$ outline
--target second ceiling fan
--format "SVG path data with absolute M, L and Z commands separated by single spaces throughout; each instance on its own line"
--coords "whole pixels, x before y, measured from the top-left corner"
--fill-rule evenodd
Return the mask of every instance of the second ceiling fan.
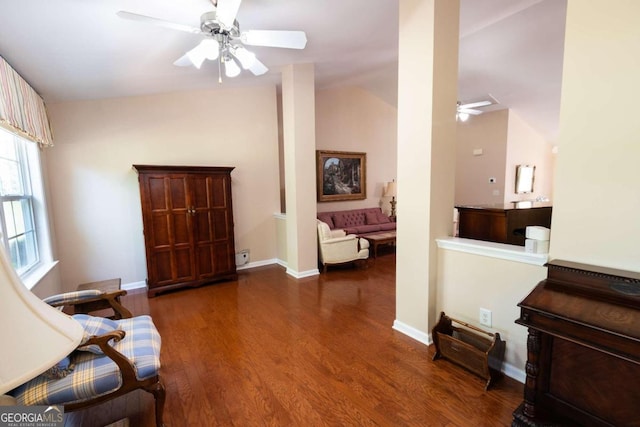
M 269 69 L 251 53 L 243 45 L 299 49 L 304 49 L 307 42 L 306 34 L 302 31 L 258 30 L 240 31 L 240 27 L 236 17 L 242 0 L 211 0 L 215 10 L 203 14 L 200 18 L 200 28 L 172 22 L 157 18 L 125 11 L 116 12 L 118 16 L 125 19 L 148 23 L 171 29 L 201 35 L 205 38 L 173 63 L 178 66 L 193 66 L 200 68 L 205 60 L 217 60 L 220 74 L 224 65 L 226 77 L 235 77 L 241 73 L 240 66 L 258 76 L 266 73 Z
M 457 103 L 456 118 L 464 122 L 468 119 L 470 115 L 478 115 L 483 113 L 483 111 L 477 109 L 484 107 L 500 103 L 489 93 L 488 99 L 471 102 L 463 104 L 459 100 Z

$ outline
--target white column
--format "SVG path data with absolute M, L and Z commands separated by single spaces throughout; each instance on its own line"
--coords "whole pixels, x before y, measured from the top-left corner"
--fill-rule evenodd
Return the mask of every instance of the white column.
M 319 274 L 317 262 L 316 196 L 315 165 L 315 103 L 314 68 L 313 64 L 297 64 L 287 66 L 283 69 L 282 82 L 282 97 L 286 212 L 287 224 L 287 273 L 297 278 Z
M 399 29 L 398 144 L 398 202 L 396 300 L 396 317 L 394 328 L 426 343 L 430 340 L 429 333 L 436 321 L 435 299 L 437 264 L 435 238 L 451 235 L 454 199 L 456 128 L 455 115 L 457 92 L 457 76 L 459 0 L 401 0 L 399 4 L 400 24 Z

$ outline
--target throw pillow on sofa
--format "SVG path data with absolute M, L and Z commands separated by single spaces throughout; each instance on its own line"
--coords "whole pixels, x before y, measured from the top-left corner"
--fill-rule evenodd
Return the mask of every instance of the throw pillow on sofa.
M 378 223 L 380 224 L 389 223 L 391 222 L 390 218 L 381 212 L 379 212 L 377 213 Z
M 376 212 L 366 212 L 365 214 L 365 218 L 366 224 L 371 225 L 376 225 L 380 223 L 378 216 Z
M 333 217 L 333 221 L 334 223 L 336 228 L 346 228 L 347 226 L 346 221 L 344 216 L 340 215 L 336 215 Z

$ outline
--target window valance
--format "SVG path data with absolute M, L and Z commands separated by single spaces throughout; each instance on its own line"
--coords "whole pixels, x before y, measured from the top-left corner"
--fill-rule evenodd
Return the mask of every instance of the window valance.
M 0 56 L 0 125 L 18 133 L 37 143 L 41 146 L 53 146 L 53 140 L 44 102 L 43 100 L 25 80 Z

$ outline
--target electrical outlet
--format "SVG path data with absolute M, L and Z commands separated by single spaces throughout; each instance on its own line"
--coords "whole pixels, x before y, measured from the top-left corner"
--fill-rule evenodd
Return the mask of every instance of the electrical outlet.
M 480 324 L 488 327 L 492 327 L 492 312 L 489 310 L 484 308 L 480 308 L 479 314 L 479 318 Z

